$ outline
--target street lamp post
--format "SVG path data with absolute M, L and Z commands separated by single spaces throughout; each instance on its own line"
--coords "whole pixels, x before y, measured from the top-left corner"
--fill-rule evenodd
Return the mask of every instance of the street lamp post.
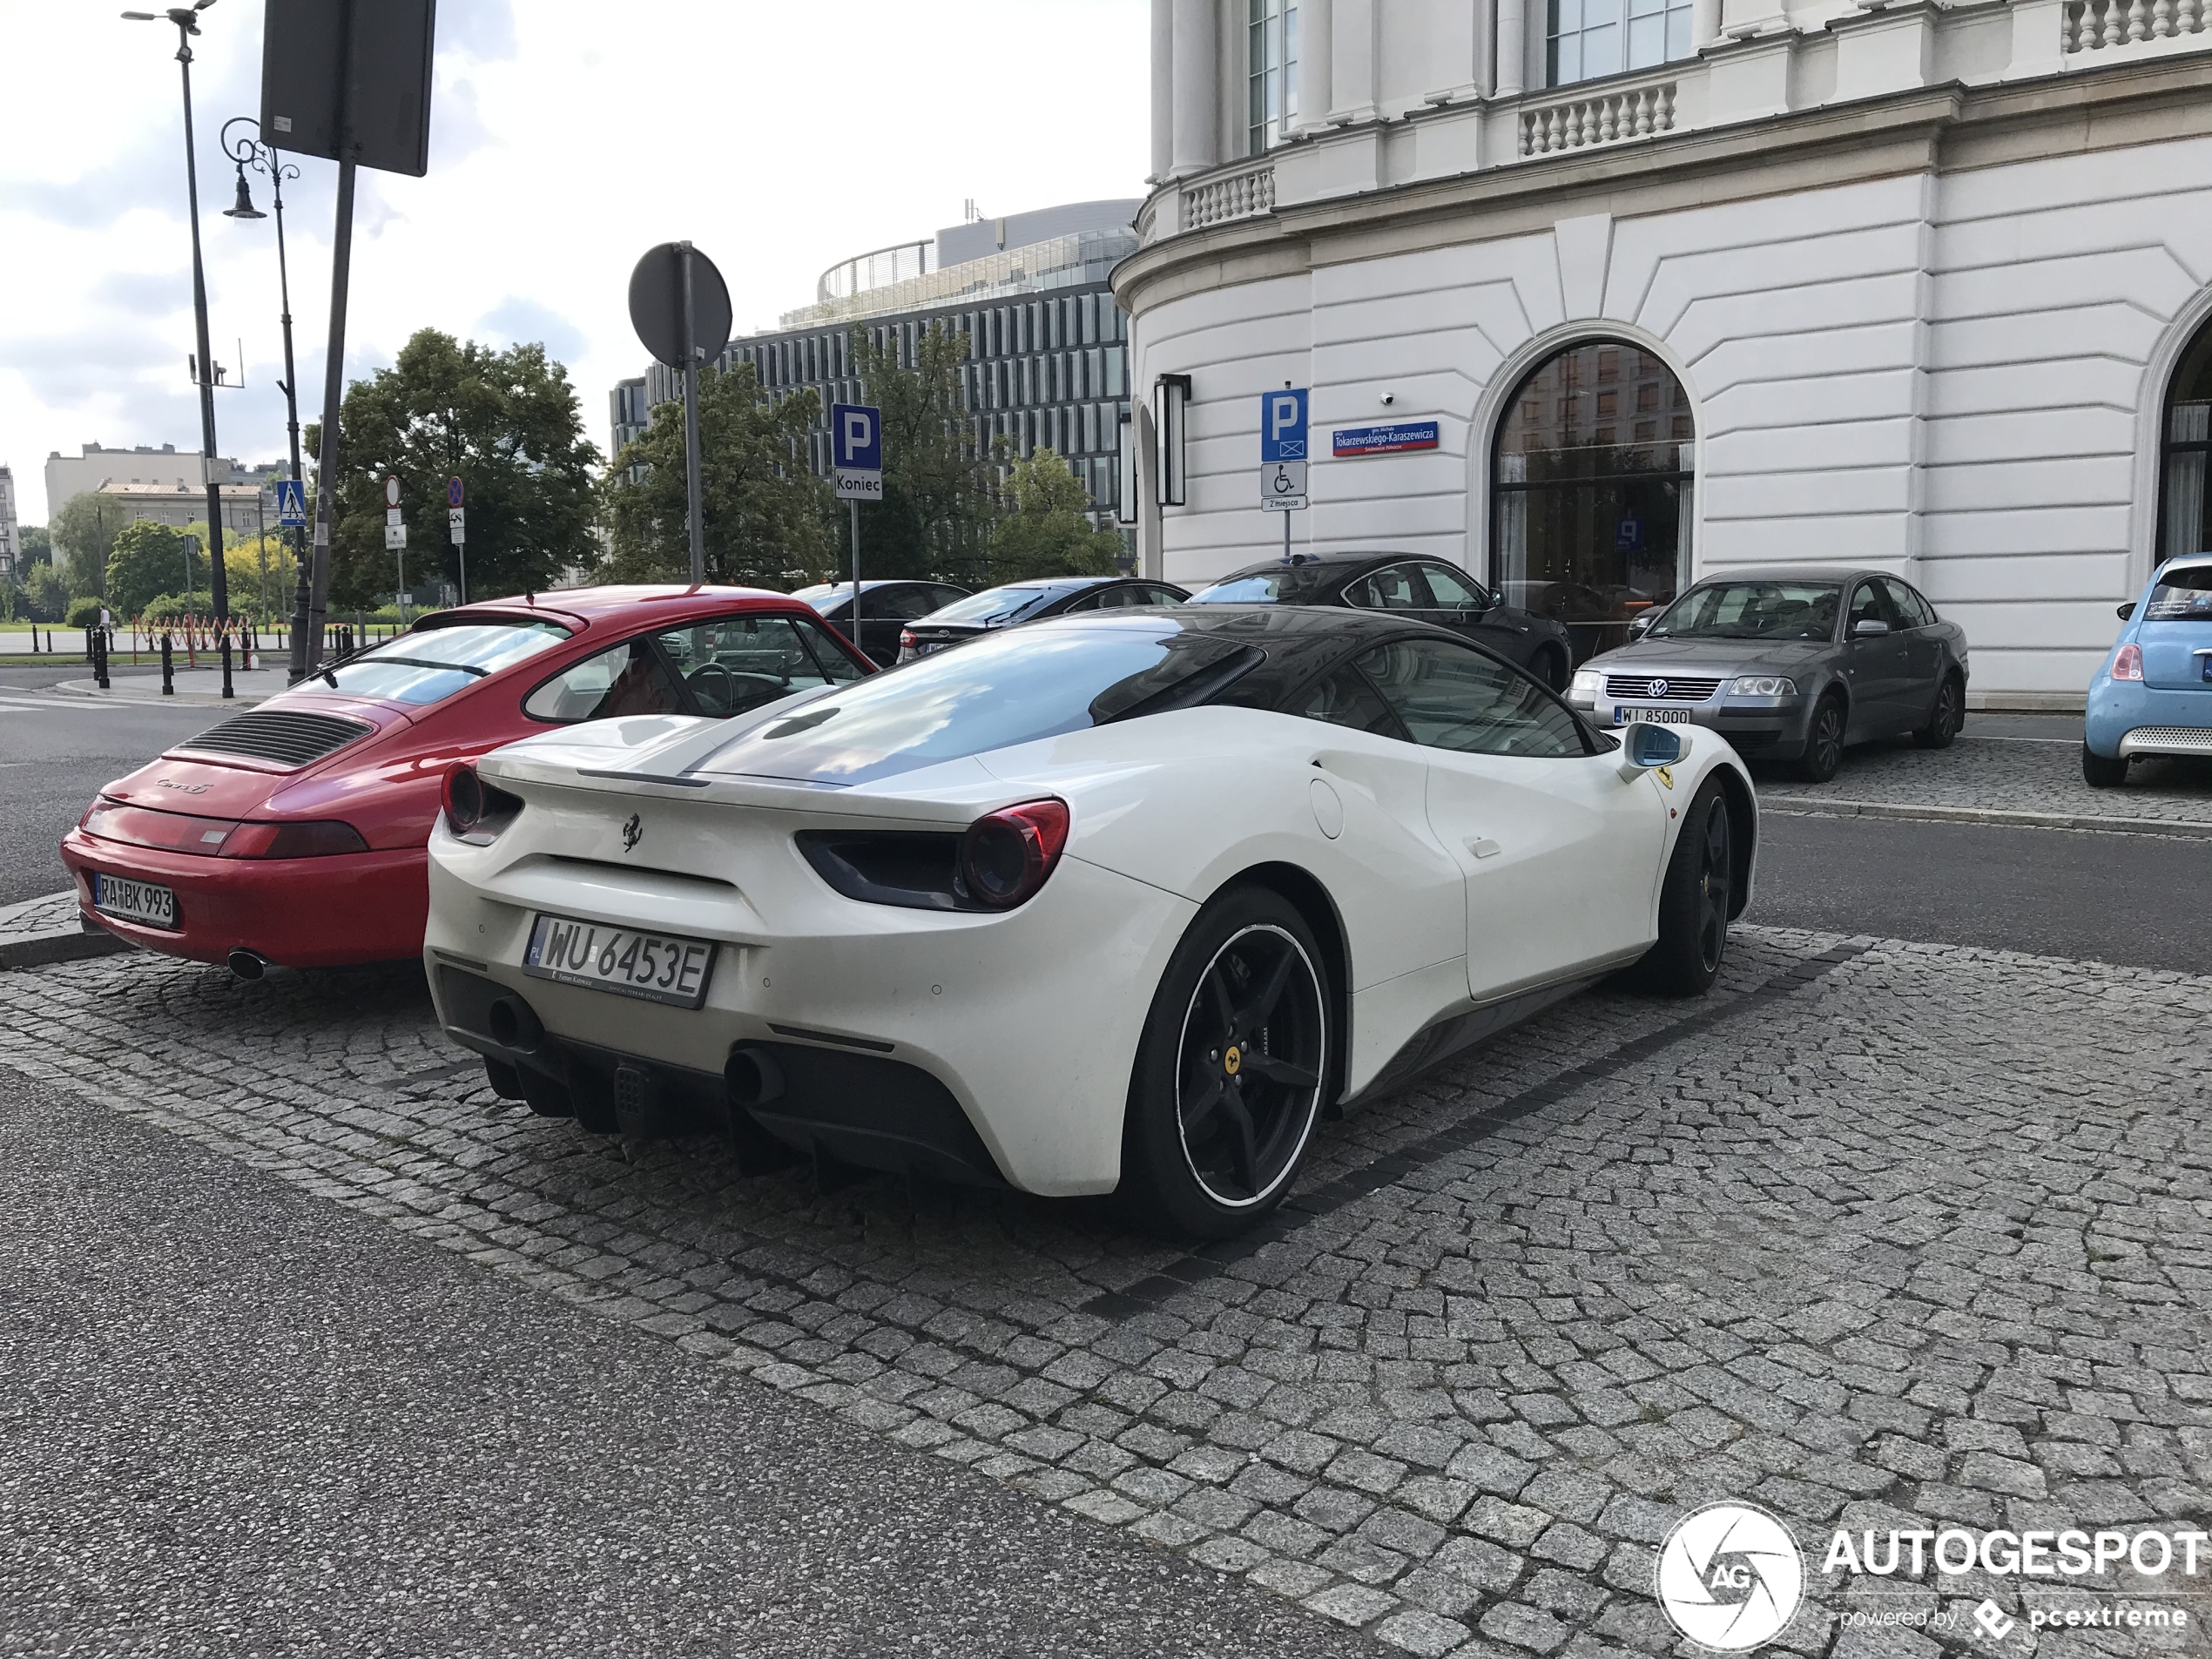
M 176 59 L 181 66 L 189 213 L 191 223 L 199 381 L 203 431 L 203 469 L 206 475 L 211 541 L 211 594 L 219 620 L 228 615 L 227 587 L 222 555 L 220 484 L 214 473 L 216 447 L 213 392 L 214 382 L 205 275 L 200 241 L 190 76 L 193 57 L 189 40 L 199 33 L 198 15 L 215 0 L 198 0 L 191 7 L 172 7 L 163 15 L 179 29 L 179 44 Z M 153 13 L 126 11 L 120 15 L 129 20 L 159 21 Z
M 288 454 L 293 481 L 303 483 L 292 315 L 289 309 L 288 275 L 282 184 L 300 176 L 298 166 L 284 162 L 275 147 L 262 141 L 259 122 L 251 117 L 236 117 L 222 128 L 222 147 L 238 167 L 235 204 L 224 215 L 244 221 L 267 217 L 254 206 L 244 172 L 248 165 L 271 177 L 280 269 L 281 322 L 285 368 L 284 389 L 287 406 Z M 292 536 L 297 563 L 306 563 L 306 529 L 294 526 Z M 251 136 L 242 133 L 233 140 L 233 129 L 251 128 Z M 267 603 L 266 590 L 261 598 L 266 616 Z

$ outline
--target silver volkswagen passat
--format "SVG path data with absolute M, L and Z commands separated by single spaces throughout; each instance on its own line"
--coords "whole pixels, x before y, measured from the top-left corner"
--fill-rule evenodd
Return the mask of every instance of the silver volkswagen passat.
M 1846 745 L 1906 733 L 1925 748 L 1946 748 L 1963 726 L 1969 654 L 1964 631 L 1902 578 L 1878 570 L 1831 567 L 1771 567 L 1736 570 L 1706 578 L 1633 626 L 1629 644 L 1591 658 L 1575 673 L 1568 700 L 1604 726 L 1644 721 L 1702 724 L 1720 732 L 1745 759 L 1794 762 L 1800 777 L 1822 783 L 1835 776 Z

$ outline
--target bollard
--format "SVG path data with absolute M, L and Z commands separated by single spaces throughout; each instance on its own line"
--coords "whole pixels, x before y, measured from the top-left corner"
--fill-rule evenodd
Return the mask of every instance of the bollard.
M 162 696 L 174 696 L 172 637 L 165 631 L 161 637 Z
M 110 689 L 108 637 L 105 628 L 97 626 L 91 631 L 96 684 L 98 689 L 105 691 Z
M 220 647 L 222 680 L 221 697 L 226 700 L 233 698 L 232 650 L 230 636 L 226 631 L 221 637 Z

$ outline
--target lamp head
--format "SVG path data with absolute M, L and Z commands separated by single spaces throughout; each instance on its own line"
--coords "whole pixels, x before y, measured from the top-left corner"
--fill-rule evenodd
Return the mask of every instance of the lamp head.
M 260 219 L 266 216 L 253 204 L 248 183 L 244 175 L 244 164 L 239 162 L 237 168 L 236 191 L 234 206 L 225 212 L 225 216 L 240 219 Z

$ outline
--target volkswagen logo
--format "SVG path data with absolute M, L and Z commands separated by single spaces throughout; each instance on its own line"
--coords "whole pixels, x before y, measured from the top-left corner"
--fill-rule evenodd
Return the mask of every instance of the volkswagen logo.
M 1763 1645 L 1781 1633 L 1797 1610 L 1804 1591 L 1804 1564 L 1797 1545 L 1786 1527 L 1768 1511 L 1751 1506 L 1722 1501 L 1697 1509 L 1676 1525 L 1662 1547 L 1656 1569 L 1656 1593 L 1671 1622 L 1689 1641 L 1710 1649 L 1739 1653 Z
M 642 836 L 642 825 L 640 816 L 634 812 L 622 826 L 621 833 L 625 853 L 633 850 Z
M 1649 694 L 1656 698 L 1666 696 L 1669 690 L 1669 684 L 1665 678 L 1656 678 L 1649 683 Z

